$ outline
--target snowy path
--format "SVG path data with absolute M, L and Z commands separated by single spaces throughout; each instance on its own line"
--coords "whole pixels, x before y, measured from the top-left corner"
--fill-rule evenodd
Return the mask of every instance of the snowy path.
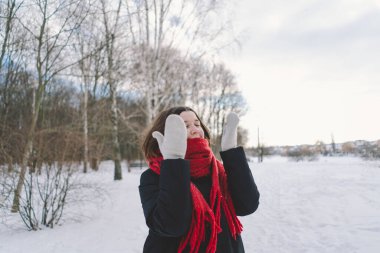
M 288 162 L 281 158 L 274 158 L 259 164 L 252 164 L 253 173 L 261 194 L 260 206 L 255 214 L 241 218 L 244 226 L 243 239 L 247 253 L 305 253 L 322 253 L 339 252 L 372 253 L 379 252 L 380 242 L 376 239 L 380 238 L 380 163 L 364 162 L 355 158 L 322 158 L 317 162 L 306 162 L 300 163 Z M 142 247 L 147 233 L 137 189 L 141 171 L 137 170 L 129 174 L 125 171 L 123 180 L 119 182 L 112 182 L 112 163 L 103 163 L 101 172 L 86 175 L 99 182 L 102 182 L 102 187 L 107 189 L 107 197 L 100 198 L 97 205 L 92 204 L 79 207 L 83 216 L 68 220 L 63 226 L 36 232 L 25 232 L 22 225 L 0 226 L 0 253 L 97 253 L 112 252 L 135 253 L 142 252 Z

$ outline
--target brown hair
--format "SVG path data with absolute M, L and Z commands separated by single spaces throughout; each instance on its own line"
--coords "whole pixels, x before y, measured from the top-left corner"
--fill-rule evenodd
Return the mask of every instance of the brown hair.
M 159 151 L 158 143 L 156 139 L 152 137 L 152 132 L 157 131 L 164 135 L 165 122 L 167 117 L 172 114 L 179 114 L 185 111 L 190 111 L 194 113 L 199 121 L 202 128 L 204 132 L 204 137 L 210 144 L 210 133 L 208 129 L 204 124 L 195 111 L 189 107 L 183 106 L 173 107 L 163 111 L 158 115 L 150 129 L 147 132 L 143 140 L 142 149 L 144 155 L 146 159 L 158 156 L 158 149 Z

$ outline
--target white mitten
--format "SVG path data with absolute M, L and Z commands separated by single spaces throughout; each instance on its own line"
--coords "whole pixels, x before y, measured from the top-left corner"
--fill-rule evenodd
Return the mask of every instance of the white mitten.
M 164 135 L 157 131 L 153 131 L 152 136 L 157 140 L 161 154 L 162 154 L 164 159 L 176 159 L 180 158 L 184 159 L 186 153 L 187 145 L 187 133 L 186 126 L 183 120 L 179 115 L 172 114 L 167 117 L 165 124 Z
M 239 122 L 239 118 L 237 114 L 233 112 L 232 112 L 230 113 L 229 113 L 226 119 L 226 122 L 223 128 L 223 132 L 221 142 L 221 151 L 224 151 L 237 147 L 237 127 Z

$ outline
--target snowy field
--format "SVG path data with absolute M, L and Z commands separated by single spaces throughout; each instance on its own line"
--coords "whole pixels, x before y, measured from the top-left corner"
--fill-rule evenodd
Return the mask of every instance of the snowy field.
M 380 252 L 380 162 L 367 162 L 357 158 L 322 158 L 314 162 L 289 162 L 285 159 L 278 157 L 266 160 L 261 164 L 251 163 L 251 168 L 261 194 L 260 205 L 256 213 L 241 219 L 244 226 L 243 239 L 247 253 L 274 253 L 278 252 L 291 253 L 341 253 L 375 253 Z M 137 187 L 141 171 L 137 169 L 128 174 L 125 170 L 121 182 L 113 182 L 112 163 L 104 161 L 99 172 L 85 175 L 85 179 L 91 182 L 97 182 L 103 189 L 101 194 L 92 196 L 92 201 L 70 206 L 62 226 L 33 232 L 26 231 L 18 216 L 7 215 L 0 223 L 0 253 L 133 253 L 142 252 L 143 244 L 148 231 L 145 225 Z

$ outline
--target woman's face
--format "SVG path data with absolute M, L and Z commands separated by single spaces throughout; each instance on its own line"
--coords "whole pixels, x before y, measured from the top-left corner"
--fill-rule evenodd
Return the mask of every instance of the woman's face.
M 199 120 L 193 111 L 182 111 L 184 112 L 180 113 L 180 117 L 184 120 L 187 130 L 187 137 L 188 139 L 195 138 L 204 138 L 204 132 L 202 128 Z

